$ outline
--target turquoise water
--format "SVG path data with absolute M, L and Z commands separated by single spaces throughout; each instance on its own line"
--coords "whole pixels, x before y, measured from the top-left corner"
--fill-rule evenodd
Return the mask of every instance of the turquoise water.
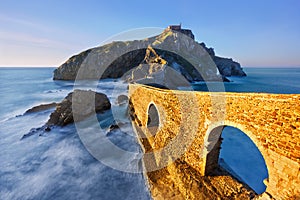
M 77 134 L 74 125 L 53 129 L 50 134 L 39 133 L 23 140 L 20 139 L 33 128 L 41 127 L 47 120 L 53 109 L 28 115 L 22 115 L 26 110 L 41 103 L 60 102 L 73 88 L 74 83 L 70 81 L 53 81 L 52 77 L 54 68 L 0 68 L 0 93 L 1 97 L 0 122 L 0 199 L 151 199 L 142 174 L 134 174 L 122 172 L 106 166 L 92 157 L 82 144 Z M 233 82 L 225 84 L 226 91 L 245 92 L 300 93 L 300 68 L 282 69 L 260 68 L 262 69 L 246 68 L 247 77 L 229 77 Z M 244 173 L 249 168 L 249 164 L 242 163 L 240 158 L 228 159 L 232 154 L 230 147 L 242 144 L 244 140 L 239 136 L 233 137 L 237 133 L 229 129 L 229 138 L 224 132 L 223 152 L 221 156 L 232 169 L 238 166 L 241 171 L 234 171 L 245 180 L 250 175 Z M 114 80 L 101 80 L 97 86 L 97 91 L 107 94 L 111 102 L 115 102 L 116 96 L 124 91 L 115 89 L 125 87 L 122 82 Z M 121 131 L 117 131 L 109 135 L 114 144 L 122 145 L 126 150 L 126 145 L 138 153 L 141 151 L 132 134 L 125 134 Z M 239 155 L 253 154 L 253 148 L 246 147 L 242 150 L 238 148 Z M 199 83 L 192 86 L 197 90 L 205 90 L 205 84 Z M 259 185 L 257 191 L 264 190 L 264 185 Z M 266 176 L 265 172 L 261 172 L 261 179 Z M 129 122 L 126 128 L 131 131 Z M 89 88 L 83 84 L 81 88 Z M 253 163 L 257 163 L 251 158 Z M 137 158 L 128 158 L 133 160 Z

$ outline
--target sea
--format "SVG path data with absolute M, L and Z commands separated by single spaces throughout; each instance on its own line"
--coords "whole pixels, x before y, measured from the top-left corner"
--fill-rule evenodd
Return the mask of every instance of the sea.
M 0 93 L 1 97 L 0 122 L 0 199 L 4 200 L 19 199 L 126 199 L 151 199 L 147 184 L 142 173 L 133 173 L 117 169 L 99 161 L 93 157 L 83 144 L 78 135 L 75 126 L 71 124 L 61 128 L 53 128 L 48 134 L 40 129 L 47 121 L 54 108 L 35 113 L 25 114 L 26 110 L 38 105 L 53 102 L 60 102 L 69 92 L 73 91 L 74 87 L 88 88 L 85 83 L 75 83 L 71 81 L 56 81 L 52 80 L 54 68 L 8 68 L 2 67 L 0 71 Z M 269 176 L 263 159 L 256 147 L 246 135 L 233 127 L 227 127 L 223 130 L 222 137 L 224 138 L 219 162 L 227 169 L 232 171 L 258 193 L 262 193 L 266 189 L 261 180 Z M 300 94 L 300 68 L 244 68 L 247 77 L 228 77 L 232 82 L 223 84 L 226 92 L 252 92 Z M 126 128 L 126 133 L 121 130 L 108 131 L 103 137 L 107 137 L 115 144 L 121 148 L 134 152 L 132 157 L 127 158 L 127 162 L 134 163 L 142 157 L 142 152 L 134 136 L 130 123 L 126 117 L 120 119 Z M 112 104 L 112 108 L 118 109 L 115 102 L 118 95 L 126 92 L 127 85 L 116 79 L 97 80 L 96 91 L 106 93 Z M 207 85 L 203 83 L 196 83 L 192 85 L 194 90 L 201 91 L 208 91 Z M 106 113 L 99 123 L 109 124 L 114 120 L 111 113 Z M 21 138 L 29 132 L 35 133 L 23 139 Z M 259 170 L 251 171 L 252 166 Z M 245 161 L 245 155 L 249 155 Z

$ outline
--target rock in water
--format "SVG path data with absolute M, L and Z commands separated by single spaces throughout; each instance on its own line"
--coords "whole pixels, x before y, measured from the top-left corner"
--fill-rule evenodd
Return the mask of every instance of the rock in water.
M 27 110 L 24 114 L 27 114 L 37 112 L 43 111 L 53 108 L 57 105 L 54 101 L 53 103 L 46 104 L 42 104 L 37 106 L 35 106 Z
M 75 90 L 68 94 L 63 100 L 63 101 L 56 106 L 56 110 L 52 113 L 51 112 L 50 118 L 46 124 L 49 125 L 57 125 L 62 126 L 66 125 L 75 121 L 80 121 L 86 118 L 94 113 L 102 112 L 111 108 L 111 105 L 106 95 L 102 93 L 97 93 L 91 90 L 87 91 L 83 90 Z
M 60 80 L 90 79 L 120 78 L 127 72 L 143 63 L 147 52 L 147 47 L 151 46 L 156 51 L 157 55 L 168 63 L 168 65 L 181 74 L 186 79 L 190 82 L 197 81 L 219 81 L 226 80 L 219 77 L 220 76 L 246 76 L 239 64 L 231 59 L 215 56 L 214 48 L 207 48 L 204 43 L 198 43 L 194 41 L 194 36 L 191 30 L 183 29 L 173 30 L 172 28 L 168 28 L 160 34 L 160 35 L 142 40 L 138 40 L 122 42 L 122 41 L 115 42 L 91 49 L 90 49 L 72 57 L 54 71 L 54 75 L 53 79 Z M 202 66 L 194 66 L 182 57 L 170 51 L 165 50 L 161 47 L 171 47 L 177 51 L 190 56 L 199 63 L 200 62 Z M 210 69 L 206 68 L 207 57 L 204 53 L 204 48 L 207 54 L 212 60 L 216 67 Z M 85 75 L 77 76 L 80 68 Z M 179 32 L 184 34 L 186 38 L 179 36 Z M 204 80 L 201 75 L 205 75 Z
M 128 96 L 127 96 L 123 94 L 121 95 L 120 95 L 117 97 L 116 104 L 121 105 L 126 104 L 124 103 L 128 103 Z

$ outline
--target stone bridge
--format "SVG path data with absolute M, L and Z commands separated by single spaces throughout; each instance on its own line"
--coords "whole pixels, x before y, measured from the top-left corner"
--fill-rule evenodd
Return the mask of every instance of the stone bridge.
M 255 144 L 265 160 L 269 177 L 263 181 L 267 187 L 263 195 L 276 199 L 300 199 L 300 94 L 284 94 L 246 93 L 230 93 L 182 91 L 166 90 L 135 84 L 130 84 L 129 89 L 131 115 L 136 132 L 139 137 L 139 141 L 144 151 L 144 167 L 149 177 L 160 171 L 166 171 L 157 176 L 167 175 L 165 181 L 171 179 L 181 194 L 186 197 L 197 199 L 197 195 L 188 192 L 193 189 L 195 185 L 187 186 L 192 180 L 186 174 L 186 170 L 179 166 L 184 165 L 190 168 L 189 173 L 198 175 L 194 178 L 205 177 L 214 171 L 218 166 L 218 160 L 221 142 L 220 137 L 224 126 L 236 127 L 245 133 Z M 152 186 L 151 192 L 155 193 Z

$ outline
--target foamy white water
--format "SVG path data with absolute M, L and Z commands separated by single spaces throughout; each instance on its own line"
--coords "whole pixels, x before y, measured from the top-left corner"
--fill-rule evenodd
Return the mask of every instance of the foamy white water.
M 52 81 L 51 77 L 53 69 L 12 69 L 1 73 L 3 83 L 0 87 L 3 99 L 0 115 L 0 147 L 1 151 L 0 158 L 0 200 L 23 199 L 135 199 L 150 199 L 150 195 L 143 176 L 141 173 L 128 173 L 116 170 L 106 166 L 92 156 L 83 145 L 78 136 L 74 125 L 69 125 L 63 128 L 57 127 L 48 132 L 41 130 L 37 130 L 35 134 L 21 140 L 22 136 L 27 133 L 33 128 L 37 128 L 44 125 L 53 109 L 37 113 L 22 115 L 25 111 L 31 107 L 42 103 L 57 102 L 61 101 L 69 92 L 73 90 L 73 82 Z M 104 137 L 109 137 L 113 143 L 122 148 L 141 154 L 141 150 L 134 137 L 119 130 L 115 130 Z M 113 80 L 104 80 L 98 86 L 96 91 L 106 93 L 114 106 L 116 95 L 122 91 L 122 87 L 126 87 L 121 82 L 117 82 Z M 108 126 L 113 120 L 111 113 L 107 112 L 98 116 L 103 127 Z M 124 122 L 123 129 L 130 131 L 131 127 L 130 123 Z M 79 86 L 85 89 L 90 88 L 86 83 Z M 115 87 L 120 89 L 116 89 L 115 93 L 112 92 Z M 120 120 L 126 120 L 123 115 Z M 137 157 L 127 158 L 134 160 Z

